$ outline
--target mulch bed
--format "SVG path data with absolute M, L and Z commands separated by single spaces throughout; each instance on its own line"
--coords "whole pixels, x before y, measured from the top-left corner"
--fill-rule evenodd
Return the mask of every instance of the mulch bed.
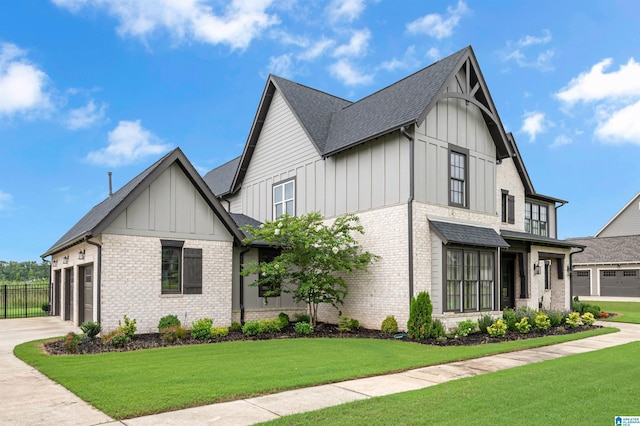
M 319 324 L 312 335 L 304 336 L 297 334 L 292 325 L 285 328 L 280 333 L 265 334 L 255 337 L 248 337 L 240 332 L 230 331 L 228 336 L 220 338 L 205 340 L 198 340 L 190 337 L 172 342 L 165 342 L 159 333 L 138 334 L 122 348 L 117 348 L 104 344 L 100 338 L 89 340 L 82 340 L 77 346 L 77 354 L 96 354 L 108 352 L 120 352 L 154 348 L 235 341 L 249 341 L 288 338 L 358 338 L 391 339 L 406 341 L 412 341 L 405 337 L 395 337 L 377 330 L 361 328 L 355 331 L 347 332 L 340 332 L 334 324 Z M 555 335 L 571 334 L 601 327 L 597 326 L 583 327 L 573 328 L 553 327 L 545 332 L 532 330 L 529 334 L 507 331 L 505 338 L 494 338 L 482 333 L 473 333 L 466 337 L 452 338 L 439 342 L 431 338 L 416 343 L 440 346 L 453 346 L 476 345 L 534 338 Z M 63 347 L 63 339 L 44 343 L 45 352 L 51 355 L 70 355 Z

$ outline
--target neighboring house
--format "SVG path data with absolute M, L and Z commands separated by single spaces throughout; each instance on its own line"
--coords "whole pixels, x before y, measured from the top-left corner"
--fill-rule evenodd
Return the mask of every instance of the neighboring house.
M 318 211 L 329 220 L 347 213 L 357 213 L 366 233 L 360 240 L 365 249 L 382 257 L 367 273 L 359 273 L 349 278 L 349 293 L 341 312 L 358 319 L 364 326 L 378 328 L 386 315 L 394 315 L 400 324 L 406 324 L 411 297 L 422 291 L 430 291 L 435 315 L 451 326 L 461 319 L 499 312 L 504 307 L 526 306 L 568 309 L 570 301 L 569 256 L 571 247 L 579 244 L 557 240 L 557 208 L 567 202 L 536 193 L 512 136 L 505 132 L 471 47 L 466 48 L 354 103 L 276 76 L 269 76 L 242 155 L 208 173 L 204 179 L 232 214 L 259 222 L 276 219 L 283 212 L 295 215 Z M 278 297 L 263 301 L 258 289 L 249 285 L 255 277 L 240 278 L 240 264 L 272 255 L 267 248 L 246 247 L 235 251 L 233 309 L 234 320 L 276 315 L 278 311 L 294 307 L 290 301 Z M 336 321 L 338 312 L 327 307 L 320 316 L 327 321 Z
M 573 255 L 573 294 L 580 296 L 607 296 L 640 297 L 640 193 L 638 193 L 601 229 L 593 237 L 583 238 L 578 238 L 571 240 L 586 246 L 584 250 Z
M 91 320 L 101 322 L 105 329 L 115 328 L 125 314 L 136 319 L 139 331 L 155 331 L 160 317 L 172 313 L 188 323 L 203 317 L 211 317 L 218 326 L 229 326 L 231 321 L 232 246 L 239 246 L 243 235 L 180 149 L 175 149 L 92 209 L 51 247 L 42 257 L 51 256 L 53 291 L 52 305 L 54 314 L 78 324 Z
M 256 276 L 241 276 L 242 263 L 272 259 L 278 251 L 259 243 L 246 246 L 237 227 L 275 219 L 284 212 L 295 215 L 318 211 L 329 221 L 346 213 L 357 213 L 366 232 L 360 239 L 363 248 L 382 257 L 366 271 L 349 276 L 349 294 L 340 310 L 369 328 L 379 328 L 385 316 L 394 315 L 401 327 L 407 323 L 411 298 L 422 291 L 430 292 L 434 315 L 451 327 L 463 319 L 498 313 L 504 308 L 526 306 L 565 309 L 570 305 L 569 257 L 571 248 L 582 244 L 557 240 L 557 208 L 567 202 L 536 193 L 512 135 L 505 132 L 471 47 L 466 48 L 354 103 L 276 76 L 269 76 L 241 156 L 207 173 L 202 180 L 179 150 L 168 155 L 93 210 L 42 256 L 52 256 L 53 281 L 56 285 L 54 312 L 78 323 L 91 317 L 110 327 L 124 314 L 135 317 L 145 330 L 155 327 L 160 316 L 172 313 L 191 320 L 211 316 L 218 325 L 276 316 L 281 311 L 292 313 L 305 309 L 286 294 L 264 300 L 262 289 L 251 285 Z M 172 266 L 192 263 L 202 266 L 202 294 L 189 294 L 191 285 L 187 266 L 170 275 Z M 336 323 L 338 311 L 325 305 L 319 319 Z M 201 248 L 201 260 L 191 261 L 192 248 Z M 87 278 L 87 265 L 101 269 Z M 177 294 L 165 294 L 165 284 Z M 94 243 L 101 244 L 102 258 Z M 76 260 L 81 250 L 85 260 Z M 88 299 L 92 305 L 81 308 Z

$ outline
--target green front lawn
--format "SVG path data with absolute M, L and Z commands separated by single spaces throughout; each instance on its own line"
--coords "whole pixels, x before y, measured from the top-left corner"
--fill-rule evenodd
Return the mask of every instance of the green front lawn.
M 599 306 L 601 310 L 609 313 L 614 312 L 620 314 L 620 316 L 606 319 L 606 321 L 620 322 L 640 324 L 640 302 L 616 302 L 594 301 L 587 301 L 588 303 Z
M 639 416 L 638 402 L 640 395 L 640 365 L 637 361 L 637 356 L 640 351 L 640 342 L 633 342 L 622 346 L 561 358 L 458 380 L 419 390 L 345 404 L 308 413 L 280 418 L 270 423 L 295 425 L 312 424 L 369 425 L 373 423 L 377 424 L 516 425 L 613 425 L 615 416 Z
M 110 416 L 119 419 L 277 392 L 285 390 L 399 371 L 413 368 L 552 344 L 615 331 L 608 328 L 582 333 L 475 346 L 437 347 L 390 340 L 362 339 L 286 339 L 208 344 L 137 351 L 75 356 L 49 356 L 42 353 L 39 342 L 29 342 L 16 347 L 14 354 Z

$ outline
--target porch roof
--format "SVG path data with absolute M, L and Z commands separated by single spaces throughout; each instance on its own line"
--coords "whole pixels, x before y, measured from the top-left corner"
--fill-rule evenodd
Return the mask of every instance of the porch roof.
M 509 245 L 494 229 L 464 224 L 460 224 L 430 220 L 430 228 L 443 240 L 444 244 L 460 244 L 484 247 L 509 248 Z
M 503 229 L 501 232 L 502 237 L 509 240 L 525 242 L 537 245 L 554 247 L 565 248 L 583 248 L 586 246 L 575 241 L 561 240 L 549 237 L 536 235 L 530 233 Z

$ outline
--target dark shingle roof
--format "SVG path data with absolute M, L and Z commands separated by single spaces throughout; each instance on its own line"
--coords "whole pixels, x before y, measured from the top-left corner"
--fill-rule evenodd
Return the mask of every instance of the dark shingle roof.
M 277 76 L 271 76 L 272 80 L 281 93 L 317 148 L 320 153 L 325 152 L 325 146 L 329 133 L 334 113 L 352 104 L 352 102 L 343 99 L 285 79 Z
M 628 262 L 640 262 L 640 234 L 633 236 L 607 237 L 594 237 L 569 239 L 572 241 L 586 246 L 583 252 L 574 254 L 573 259 L 574 264 L 586 263 L 590 264 L 605 263 Z
M 509 244 L 492 228 L 488 228 L 468 225 L 429 220 L 431 229 L 443 240 L 444 244 L 450 244 L 448 243 L 479 246 L 484 247 L 493 247 L 508 248 Z
M 241 157 L 239 156 L 208 172 L 203 178 L 213 193 L 218 197 L 228 193 L 231 191 L 231 186 Z
M 213 209 L 225 226 L 238 241 L 242 239 L 242 235 L 237 228 L 231 218 L 204 182 L 181 150 L 177 147 L 134 178 L 104 201 L 94 207 L 42 255 L 43 258 L 80 242 L 86 237 L 94 237 L 98 235 L 132 202 L 164 171 L 174 162 L 178 162 L 184 171 Z
M 581 244 L 567 240 L 559 240 L 554 238 L 535 235 L 530 233 L 510 230 L 501 230 L 502 237 L 513 240 L 527 242 L 539 245 L 555 247 L 571 248 L 572 247 L 582 247 Z
M 453 72 L 463 57 L 469 53 L 470 48 L 467 47 L 357 102 L 337 112 L 334 116 L 328 138 L 323 155 L 328 155 L 397 129 L 404 125 L 416 122 Z

